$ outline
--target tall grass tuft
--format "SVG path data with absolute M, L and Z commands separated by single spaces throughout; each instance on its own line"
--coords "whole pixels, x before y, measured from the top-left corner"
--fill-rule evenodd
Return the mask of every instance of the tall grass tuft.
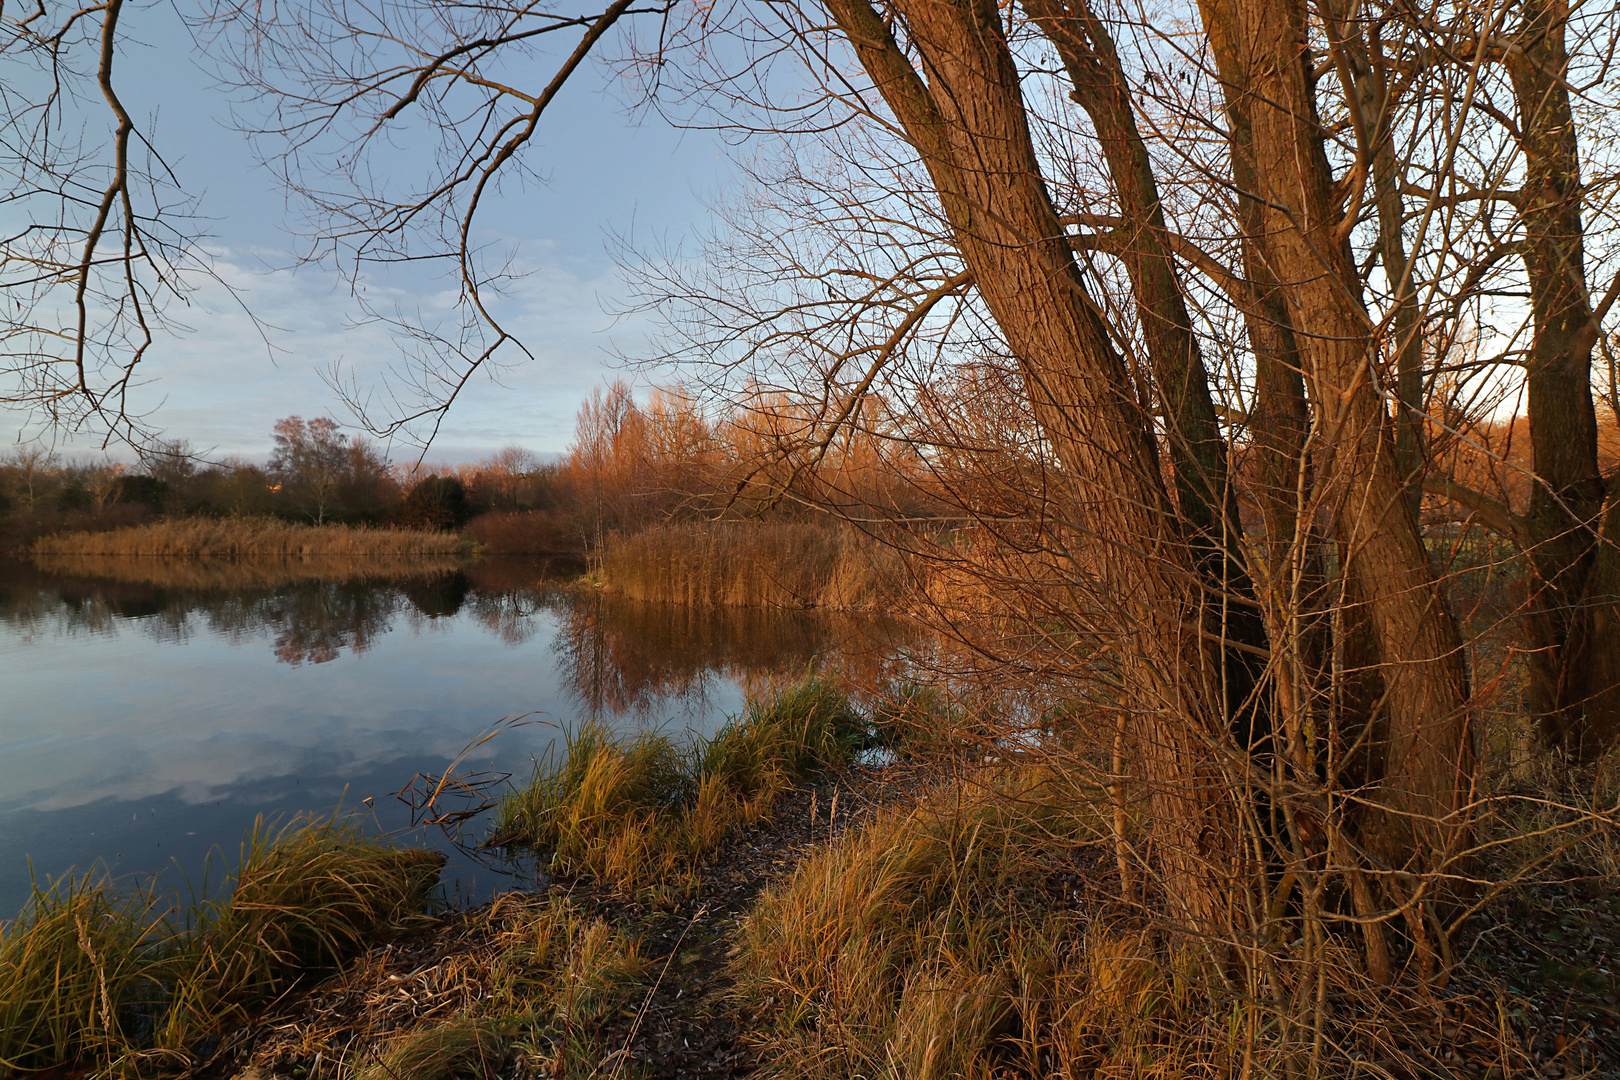
M 566 898 L 552 898 L 537 906 L 530 901 L 498 901 L 490 920 L 506 923 L 498 939 L 492 992 L 486 1006 L 500 1011 L 531 1059 L 550 1059 L 551 1068 L 544 1073 L 556 1076 L 594 1075 L 608 1048 L 606 1034 L 624 1027 L 626 1014 L 638 998 L 644 997 L 644 983 L 651 966 L 635 939 L 598 918 L 588 917 Z
M 393 936 L 425 908 L 445 859 L 434 851 L 397 848 L 363 835 L 351 820 L 296 821 L 274 832 L 260 818 L 245 839 L 229 893 L 222 900 L 202 900 L 192 911 L 192 925 L 178 947 L 180 968 L 165 1028 L 164 1041 L 176 1047 L 280 993 L 305 971 L 332 969 L 380 938 Z
M 444 860 L 438 853 L 397 849 L 363 837 L 351 822 L 297 820 L 274 832 L 260 821 L 248 835 L 226 897 L 202 900 L 180 913 L 159 904 L 149 882 L 120 898 L 104 878 L 65 878 L 36 891 L 17 920 L 0 924 L 0 1074 L 66 1065 L 106 1074 L 144 1057 L 183 1063 L 200 1042 L 280 993 L 308 971 L 334 968 L 376 939 L 394 934 L 425 906 Z
M 106 1060 L 118 1055 L 139 1038 L 142 1015 L 163 1000 L 165 970 L 156 960 L 154 940 L 162 937 L 162 917 L 150 894 L 143 891 L 118 899 L 101 879 L 73 875 L 36 889 L 17 920 L 0 924 L 0 1075 L 40 1069 L 83 1059 Z
M 491 1076 L 508 1054 L 508 1036 L 502 1025 L 487 1018 L 460 1017 L 445 1023 L 397 1037 L 376 1054 L 372 1062 L 355 1071 L 353 1080 L 438 1080 L 458 1076 Z
M 1073 882 L 1106 857 L 1109 829 L 1097 796 L 1046 770 L 1020 767 L 985 785 L 945 788 L 913 810 L 893 809 L 805 862 L 789 881 L 765 893 L 743 928 L 734 965 L 742 1005 L 758 1017 L 765 1075 L 800 1079 L 899 1075 L 919 1080 L 1004 1075 L 1119 1075 L 1145 1076 L 1226 1075 L 1234 1065 L 1224 1031 L 1207 1024 L 1209 985 L 1200 954 L 1156 941 L 1131 925 L 1126 913 L 1077 904 Z
M 511 793 L 498 808 L 495 843 L 526 846 L 550 852 L 557 873 L 592 875 L 627 889 L 655 886 L 680 890 L 694 882 L 698 865 L 737 824 L 764 816 L 784 791 L 819 770 L 848 761 L 867 739 L 867 728 L 841 688 L 823 677 L 813 676 L 785 688 L 768 700 L 756 700 L 712 737 L 683 746 L 661 732 L 620 738 L 595 721 L 566 734 L 564 749 L 537 762 L 531 783 Z
M 828 766 L 847 762 L 866 745 L 869 735 L 867 723 L 855 709 L 843 688 L 825 676 L 810 676 L 781 688 L 769 698 L 751 700 L 743 716 L 731 721 L 696 747 L 696 775 L 717 781 L 744 800 L 772 799 L 792 784 Z
M 37 540 L 31 550 L 35 555 L 80 556 L 258 558 L 319 558 L 447 556 L 464 553 L 467 542 L 452 534 L 381 528 L 365 528 L 340 525 L 301 525 L 268 518 L 194 519 L 167 520 L 105 532 L 59 534 Z
M 852 528 L 804 524 L 768 524 L 720 522 L 667 525 L 609 539 L 602 552 L 600 573 L 607 586 L 631 599 L 712 607 L 771 607 L 863 611 L 892 611 L 905 601 L 910 587 L 899 555 Z

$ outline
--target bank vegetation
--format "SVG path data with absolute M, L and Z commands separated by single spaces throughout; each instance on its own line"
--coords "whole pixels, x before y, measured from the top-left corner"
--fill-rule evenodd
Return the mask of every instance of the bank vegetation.
M 465 553 L 468 544 L 455 534 L 408 529 L 296 524 L 269 518 L 180 518 L 128 527 L 111 531 L 72 533 L 41 538 L 29 549 L 37 556 L 60 558 L 79 557 L 213 559 L 359 559 L 379 558 L 399 560 L 454 557 Z

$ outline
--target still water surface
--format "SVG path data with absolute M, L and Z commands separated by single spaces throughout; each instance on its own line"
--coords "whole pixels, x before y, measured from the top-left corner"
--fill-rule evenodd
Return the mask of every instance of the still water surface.
M 32 873 L 39 881 L 98 863 L 116 874 L 162 871 L 171 885 L 197 878 L 214 848 L 234 853 L 255 818 L 356 807 L 370 829 L 444 849 L 452 858 L 444 880 L 452 897 L 483 898 L 510 885 L 513 867 L 472 857 L 439 829 L 413 829 L 410 806 L 395 795 L 417 778 L 442 774 L 482 734 L 523 713 L 529 722 L 505 728 L 455 765 L 462 777 L 524 779 L 565 726 L 595 716 L 621 729 L 654 727 L 707 733 L 742 707 L 748 687 L 816 664 L 857 663 L 882 651 L 884 634 L 867 623 L 779 612 L 713 611 L 630 603 L 568 586 L 553 566 L 497 560 L 398 577 L 372 565 L 232 564 L 103 559 L 51 564 L 0 563 L 0 919 L 21 909 Z M 475 819 L 462 839 L 479 840 L 486 826 Z

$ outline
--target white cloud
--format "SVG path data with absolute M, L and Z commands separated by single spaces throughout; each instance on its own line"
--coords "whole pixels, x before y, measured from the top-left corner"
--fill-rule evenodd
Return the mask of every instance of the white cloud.
M 364 319 L 364 310 L 341 277 L 327 268 L 265 269 L 281 253 L 223 250 L 214 253 L 219 281 L 203 284 L 175 314 L 191 332 L 159 341 L 142 365 L 142 384 L 132 400 L 136 410 L 150 410 L 150 420 L 170 436 L 189 439 L 196 448 L 255 457 L 267 455 L 273 421 L 285 416 L 330 414 L 347 423 L 351 418 L 322 376 L 337 364 L 362 386 L 380 388 L 389 371 L 401 368 L 405 354 L 391 327 Z M 441 430 L 430 458 L 460 461 L 514 443 L 541 452 L 556 452 L 567 444 L 578 403 L 591 387 L 614 374 L 609 332 L 620 347 L 641 340 L 641 327 L 610 318 L 601 299 L 623 288 L 612 272 L 588 279 L 558 263 L 536 262 L 496 305 L 509 328 L 528 348 L 534 359 L 499 369 L 497 379 L 476 375 Z M 364 299 L 375 309 L 419 311 L 425 319 L 454 319 L 453 296 L 438 282 L 424 282 L 419 293 L 367 280 Z M 27 419 L 15 412 L 0 414 L 0 439 L 15 439 Z M 65 441 L 65 450 L 90 449 L 98 443 L 83 436 Z M 414 455 L 414 448 L 401 446 L 396 456 Z M 512 347 L 505 358 L 518 361 L 522 354 Z

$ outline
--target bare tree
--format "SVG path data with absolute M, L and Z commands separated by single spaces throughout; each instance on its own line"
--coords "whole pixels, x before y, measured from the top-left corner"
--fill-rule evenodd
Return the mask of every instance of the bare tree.
M 0 324 L 5 360 L 0 402 L 59 429 L 83 429 L 142 447 L 156 434 L 145 423 L 138 395 L 140 365 L 161 335 L 180 329 L 169 309 L 212 271 L 189 200 L 121 96 L 115 66 L 127 33 L 123 0 L 94 4 L 50 4 L 41 1 L 0 11 L 0 59 L 7 73 L 0 81 L 0 172 L 7 180 L 5 201 L 11 225 L 0 239 L 0 286 L 6 299 Z
M 602 10 L 557 11 L 536 4 L 448 6 L 423 0 L 392 0 L 379 8 L 346 0 L 311 0 L 271 10 L 257 4 L 210 3 L 199 28 L 225 63 L 225 73 L 254 103 L 246 123 L 269 165 L 305 204 L 312 224 L 305 260 L 325 263 L 355 280 L 372 268 L 418 263 L 439 268 L 457 285 L 457 311 L 446 320 L 416 311 L 376 308 L 355 292 L 362 313 L 397 330 L 405 358 L 378 387 L 361 386 L 334 369 L 331 379 L 353 411 L 380 435 L 417 437 L 425 447 L 469 380 L 529 354 L 498 316 L 496 302 L 514 272 L 502 253 L 479 248 L 473 226 L 480 209 L 505 184 L 535 180 L 529 148 L 546 110 L 608 33 L 626 18 L 662 18 L 671 12 L 674 0 L 617 0 Z M 378 180 L 394 170 L 372 156 L 392 153 L 391 136 L 408 128 L 438 138 L 416 183 Z M 537 68 L 551 71 L 535 85 L 528 74 Z M 556 41 L 567 41 L 556 54 L 547 50 Z
M 302 503 L 316 524 L 322 523 L 340 488 L 349 477 L 351 458 L 348 437 L 340 432 L 338 423 L 328 418 L 317 418 L 307 421 L 293 415 L 276 422 L 273 436 L 273 451 L 268 466 L 268 472 L 288 495 Z
M 878 8 L 774 6 L 775 25 L 749 8 L 754 60 L 791 53 L 820 95 L 813 116 L 715 71 L 705 91 L 754 129 L 811 129 L 844 170 L 789 164 L 761 185 L 767 210 L 744 213 L 756 242 L 711 244 L 708 281 L 655 267 L 646 290 L 671 319 L 676 358 L 720 354 L 734 370 L 782 372 L 829 430 L 856 414 L 863 395 L 898 392 L 905 366 L 946 352 L 969 364 L 976 348 L 1010 355 L 1050 462 L 1040 469 L 1048 500 L 1019 513 L 1056 516 L 1057 533 L 1086 538 L 1092 609 L 1081 628 L 1147 665 L 1117 680 L 1137 706 L 1167 891 L 1194 924 L 1210 925 L 1227 890 L 1208 857 L 1223 813 L 1251 816 L 1253 842 L 1296 872 L 1323 859 L 1353 899 L 1373 975 L 1392 977 L 1379 911 L 1405 911 L 1413 938 L 1425 938 L 1421 881 L 1466 850 L 1473 789 L 1473 710 L 1462 638 L 1416 514 L 1425 484 L 1524 547 L 1544 582 L 1591 558 L 1601 534 L 1541 468 L 1569 449 L 1538 451 L 1530 486 L 1567 514 L 1542 532 L 1583 554 L 1557 556 L 1508 510 L 1430 466 L 1430 448 L 1461 436 L 1450 394 L 1477 395 L 1493 361 L 1463 360 L 1454 346 L 1471 322 L 1510 313 L 1519 288 L 1532 299 L 1530 338 L 1540 341 L 1537 289 L 1579 298 L 1578 241 L 1599 235 L 1573 220 L 1574 114 L 1547 120 L 1566 145 L 1556 238 L 1558 283 L 1534 285 L 1535 265 L 1514 271 L 1535 218 L 1480 210 L 1544 152 L 1523 152 L 1521 133 L 1486 93 L 1485 64 L 1516 53 L 1502 42 L 1470 53 L 1435 38 L 1453 12 L 1339 11 L 1307 4 L 1205 4 L 1198 50 L 1145 13 L 1100 15 L 1086 4 L 1025 4 L 1025 21 L 975 4 L 895 3 Z M 1251 493 L 1264 529 L 1263 560 L 1246 562 L 1225 462 L 1235 442 L 1258 456 Z M 1557 596 L 1541 585 L 1530 593 L 1529 623 L 1605 621 L 1612 591 Z M 1264 794 L 1198 805 L 1199 763 L 1233 763 Z M 1209 687 L 1244 688 L 1233 653 L 1265 659 L 1252 719 Z M 1086 120 L 1077 123 L 1040 92 L 1043 58 L 1055 54 Z M 1596 476 L 1595 441 L 1550 409 L 1537 419 L 1544 445 L 1568 438 Z M 1591 410 L 1590 356 L 1563 360 L 1565 409 Z M 1595 730 L 1590 685 L 1557 715 L 1577 730 Z M 1190 612 L 1220 613 L 1200 628 L 1224 656 L 1187 646 Z M 917 435 L 941 456 L 963 444 L 950 424 Z M 1606 307 L 1597 301 L 1576 319 L 1589 354 Z M 1542 635 L 1535 661 L 1567 672 L 1559 643 Z M 980 506 L 962 508 L 1004 540 L 1014 534 Z M 1241 617 L 1258 601 L 1268 632 L 1257 639 Z M 1121 29 L 1136 36 L 1130 67 L 1113 39 Z M 811 257 L 795 229 L 830 237 Z M 1029 591 L 1035 579 L 1004 572 L 1001 585 Z M 1590 36 L 1591 63 L 1602 70 L 1608 51 Z M 804 441 L 826 443 L 821 425 L 806 422 Z M 914 379 L 908 400 L 927 402 L 929 386 Z M 1546 368 L 1527 364 L 1532 398 Z

